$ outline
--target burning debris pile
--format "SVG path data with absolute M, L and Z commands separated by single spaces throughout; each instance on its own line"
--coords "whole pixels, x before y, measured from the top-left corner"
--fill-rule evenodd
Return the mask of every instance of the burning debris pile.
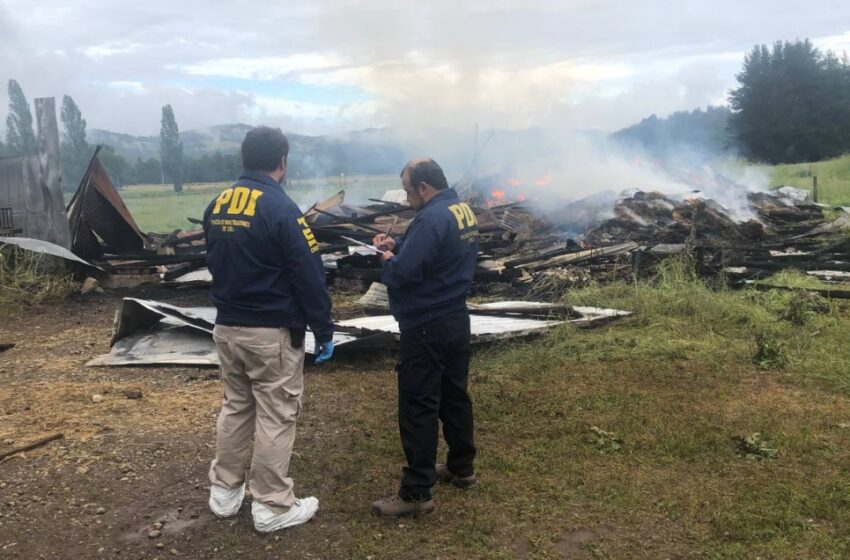
M 691 196 L 679 201 L 657 192 L 637 192 L 630 196 L 619 199 L 614 206 L 614 217 L 604 221 L 588 231 L 584 237 L 585 244 L 602 245 L 630 240 L 645 243 L 683 243 L 687 240 L 694 244 L 718 246 L 780 242 L 783 238 L 808 231 L 824 220 L 823 208 L 801 197 L 801 191 L 786 189 L 786 193 L 795 193 L 793 199 L 789 194 L 749 193 L 747 199 L 752 216 L 744 220 L 736 220 L 725 207 L 715 201 L 697 196 Z
M 850 276 L 850 215 L 841 210 L 838 219 L 830 219 L 825 207 L 811 202 L 805 192 L 787 187 L 771 193 L 748 193 L 746 208 L 731 211 L 716 201 L 698 194 L 676 197 L 655 192 L 634 192 L 623 196 L 599 194 L 555 210 L 556 200 L 544 200 L 545 188 L 526 198 L 522 190 L 529 185 L 482 179 L 454 187 L 476 215 L 480 233 L 479 254 L 474 286 L 476 293 L 495 293 L 515 299 L 557 302 L 569 288 L 654 273 L 656 264 L 671 255 L 691 253 L 700 273 L 743 283 L 788 268 L 797 268 L 827 281 L 846 281 Z M 195 228 L 167 233 L 142 233 L 95 156 L 68 208 L 73 254 L 54 245 L 52 254 L 87 265 L 86 274 L 99 276 L 102 286 L 116 288 L 159 282 L 174 286 L 209 286 L 212 279 L 205 267 L 205 237 L 197 219 Z M 317 241 L 330 286 L 340 290 L 366 292 L 361 301 L 364 311 L 386 313 L 386 293 L 379 281 L 381 265 L 371 239 L 378 233 L 402 238 L 416 213 L 395 190 L 364 205 L 347 204 L 342 191 L 306 209 L 303 215 Z M 191 310 L 170 309 L 166 304 L 140 301 L 125 325 L 134 324 L 135 313 L 147 314 L 146 325 L 164 321 L 160 341 L 147 328 L 112 344 L 114 352 L 99 361 L 99 365 L 126 363 L 214 363 L 209 336 L 214 310 L 204 309 L 200 328 Z M 556 303 L 500 302 L 501 308 L 475 308 L 481 341 L 532 334 L 562 321 L 598 323 L 623 313 L 592 309 L 561 309 Z M 340 326 L 337 342 L 351 346 L 385 346 L 398 330 L 391 316 L 363 317 Z M 25 244 L 34 240 L 4 238 L 0 242 L 16 244 L 25 249 L 51 252 L 50 243 Z M 494 324 L 494 314 L 507 323 Z M 555 311 L 562 315 L 552 322 Z
M 557 299 L 566 288 L 645 274 L 662 258 L 688 251 L 693 253 L 700 271 L 707 275 L 724 273 L 739 280 L 757 278 L 785 268 L 797 268 L 828 280 L 842 280 L 850 275 L 850 243 L 845 232 L 850 215 L 830 222 L 822 206 L 811 202 L 806 192 L 787 187 L 774 192 L 747 193 L 745 207 L 733 211 L 697 192 L 681 198 L 656 192 L 601 193 L 556 209 L 559 202 L 544 188 L 553 178 L 548 175 L 526 183 L 510 177 L 493 176 L 460 181 L 454 188 L 475 213 L 480 233 L 480 251 L 475 280 L 476 290 Z M 198 227 L 166 233 L 142 233 L 100 163 L 96 152 L 68 208 L 73 253 L 99 270 L 104 287 L 130 287 L 145 283 L 163 282 L 179 286 L 208 285 L 212 279 L 204 267 L 206 246 L 199 220 L 189 218 Z M 341 289 L 363 291 L 379 279 L 381 266 L 374 248 L 367 247 L 376 233 L 402 237 L 415 214 L 405 203 L 403 191 L 391 191 L 365 205 L 346 204 L 344 190 L 308 208 L 303 215 L 316 238 L 330 285 Z M 709 179 L 743 199 L 746 188 L 714 175 Z M 705 178 L 694 182 L 705 186 Z
M 588 246 L 609 246 L 632 242 L 630 273 L 641 274 L 646 267 L 669 255 L 689 251 L 693 253 L 701 273 L 708 275 L 723 273 L 737 280 L 762 278 L 783 269 L 798 269 L 827 281 L 844 281 L 850 278 L 850 240 L 847 235 L 850 217 L 846 214 L 836 219 L 829 218 L 825 212 L 826 207 L 810 201 L 806 192 L 788 186 L 771 193 L 759 192 L 747 194 L 749 215 L 744 219 L 736 219 L 728 209 L 714 201 L 696 195 L 677 200 L 657 192 L 639 192 L 617 199 L 613 209 L 614 216 L 589 229 L 582 239 L 582 244 Z

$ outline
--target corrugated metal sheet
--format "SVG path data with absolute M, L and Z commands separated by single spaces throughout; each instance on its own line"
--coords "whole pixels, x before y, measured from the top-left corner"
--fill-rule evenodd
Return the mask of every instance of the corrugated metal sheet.
M 80 258 L 61 246 L 43 240 L 20 237 L 0 237 L 0 244 L 7 244 L 14 245 L 31 252 L 50 255 L 71 261 L 80 263 L 97 270 L 104 270 Z
M 218 360 L 211 335 L 215 320 L 215 308 L 183 308 L 157 301 L 125 298 L 116 316 L 110 353 L 96 358 L 86 365 L 91 366 L 157 364 L 202 365 L 218 365 Z M 538 334 L 566 322 L 579 326 L 587 326 L 632 314 L 624 311 L 586 307 L 578 307 L 581 318 L 544 320 L 520 317 L 491 316 L 471 314 L 472 343 L 489 342 Z M 338 346 L 349 348 L 390 348 L 399 334 L 398 324 L 390 315 L 352 319 L 338 323 L 333 342 Z M 529 302 L 500 302 L 489 305 L 489 309 L 513 310 L 531 306 L 542 310 L 549 309 L 553 304 Z M 308 332 L 305 341 L 305 351 L 313 355 L 315 344 L 312 333 Z
M 100 146 L 98 146 L 78 189 L 69 204 L 68 209 L 72 240 L 72 251 L 83 258 L 92 259 L 102 256 L 105 252 L 118 253 L 138 253 L 144 249 L 147 238 L 139 229 L 132 216 L 109 178 L 98 157 Z
M 166 364 L 183 365 L 219 365 L 218 358 L 211 334 L 215 323 L 216 309 L 211 307 L 184 308 L 157 301 L 125 298 L 116 316 L 111 344 L 110 353 L 99 356 L 87 363 L 86 366 L 105 366 Z M 360 336 L 336 331 L 333 338 L 336 346 L 371 347 L 385 347 L 393 341 L 390 335 L 379 333 L 372 336 Z M 305 353 L 313 355 L 315 348 L 315 339 L 309 331 L 305 338 Z

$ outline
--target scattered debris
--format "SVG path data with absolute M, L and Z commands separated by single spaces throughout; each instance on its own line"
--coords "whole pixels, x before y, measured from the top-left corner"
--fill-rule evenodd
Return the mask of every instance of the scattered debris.
M 142 391 L 138 390 L 127 390 L 123 393 L 127 399 L 134 400 L 140 399 L 144 396 L 143 395 Z
M 97 357 L 85 365 L 90 366 L 139 365 L 160 364 L 214 366 L 219 364 L 218 357 L 212 338 L 216 312 L 214 307 L 183 308 L 160 302 L 125 297 L 116 315 L 110 353 Z M 363 347 L 386 346 L 385 335 L 371 337 L 357 336 L 343 332 L 335 332 L 334 341 L 337 347 L 348 345 Z M 308 331 L 305 341 L 305 349 L 308 354 L 313 354 L 315 345 L 312 333 Z
M 621 451 L 624 443 L 622 439 L 613 432 L 606 431 L 596 426 L 590 426 L 588 439 L 590 443 L 594 445 L 598 451 L 604 453 Z
M 766 458 L 775 458 L 778 453 L 778 449 L 771 447 L 769 442 L 763 438 L 759 432 L 755 432 L 746 437 L 738 435 L 733 436 L 733 440 L 736 444 L 738 452 L 748 459 L 753 460 L 760 460 Z
M 0 343 L 0 352 L 3 352 L 10 349 L 15 347 L 17 345 L 14 343 Z
M 110 353 L 96 357 L 86 366 L 103 366 L 159 364 L 218 366 L 218 356 L 211 336 L 215 321 L 215 308 L 182 308 L 155 301 L 125 298 L 116 316 Z M 569 307 L 557 304 L 519 301 L 507 301 L 473 306 L 471 310 L 472 343 L 480 343 L 538 334 L 567 321 L 579 327 L 599 325 L 631 314 L 630 312 L 589 307 Z M 349 349 L 388 348 L 394 345 L 400 332 L 397 322 L 389 315 L 380 315 L 351 319 L 337 323 L 334 338 L 336 347 Z M 312 334 L 308 331 L 304 347 L 308 354 L 313 354 L 315 345 Z
M 91 401 L 94 403 L 99 403 L 103 401 L 104 399 L 103 395 L 99 394 L 93 394 L 91 397 Z
M 87 277 L 83 283 L 80 290 L 80 294 L 83 295 L 87 294 L 95 290 L 99 287 L 99 283 L 97 279 L 91 277 Z

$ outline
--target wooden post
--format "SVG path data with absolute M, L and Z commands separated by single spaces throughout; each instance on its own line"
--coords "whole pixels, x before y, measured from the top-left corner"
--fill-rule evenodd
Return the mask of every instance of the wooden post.
M 65 210 L 61 181 L 60 145 L 54 98 L 35 98 L 34 103 L 36 115 L 39 150 L 40 176 L 41 189 L 46 195 L 44 212 L 46 212 L 48 231 L 45 240 L 70 249 L 70 235 L 68 222 Z
M 817 176 L 813 174 L 813 202 L 817 203 L 818 201 L 818 183 Z

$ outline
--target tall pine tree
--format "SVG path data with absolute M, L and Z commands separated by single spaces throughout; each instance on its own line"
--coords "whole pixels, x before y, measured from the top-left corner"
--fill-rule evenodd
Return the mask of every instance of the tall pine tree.
M 169 179 L 174 183 L 174 192 L 181 192 L 183 187 L 182 181 L 183 169 L 183 146 L 179 139 L 179 131 L 174 112 L 170 104 L 163 106 L 162 111 L 160 138 L 160 154 L 164 172 Z
M 814 161 L 840 155 L 850 149 L 850 72 L 846 58 L 840 59 L 831 53 L 823 54 L 807 40 L 792 42 L 776 42 L 770 50 L 766 45 L 757 46 L 746 55 L 742 72 L 736 76 L 740 86 L 730 92 L 729 99 L 733 114 L 730 119 L 730 130 L 750 158 L 771 163 Z
M 7 150 L 13 155 L 32 155 L 38 153 L 38 143 L 33 130 L 33 118 L 28 103 L 20 85 L 14 79 L 10 79 L 8 83 L 9 111 L 6 122 L 7 130 Z
M 61 120 L 63 124 L 64 134 L 62 145 L 62 163 L 64 183 L 73 189 L 80 181 L 87 167 L 92 151 L 86 137 L 86 120 L 82 118 L 81 112 L 71 96 L 64 95 L 61 113 Z

